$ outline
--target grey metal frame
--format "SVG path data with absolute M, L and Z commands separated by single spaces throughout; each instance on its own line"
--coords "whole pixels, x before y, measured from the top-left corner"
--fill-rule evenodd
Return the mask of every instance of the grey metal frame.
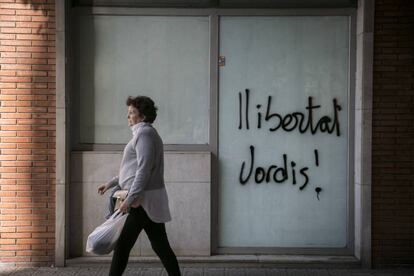
M 354 139 L 355 133 L 355 120 L 354 116 L 355 104 L 355 88 L 356 58 L 356 11 L 350 15 L 349 51 L 349 71 L 348 81 L 349 85 L 348 92 L 348 182 L 348 212 L 347 216 L 348 220 L 348 247 L 352 254 L 355 249 L 354 224 L 355 219 L 354 216 L 355 210 L 354 185 L 355 187 L 354 178 L 354 161 L 355 143 Z
M 209 145 L 166 145 L 166 151 L 184 150 L 189 151 L 210 151 L 212 155 L 212 169 L 211 174 L 212 184 L 211 191 L 212 195 L 211 210 L 211 243 L 212 253 L 219 254 L 303 254 L 354 255 L 354 185 L 353 176 L 354 164 L 353 160 L 354 138 L 354 121 L 355 73 L 355 33 L 356 17 L 354 8 L 336 9 L 285 9 L 281 10 L 273 9 L 220 9 L 216 8 L 208 9 L 169 9 L 147 8 L 119 8 L 95 7 L 93 8 L 74 8 L 70 11 L 71 15 L 82 15 L 86 14 L 107 15 L 176 16 L 208 16 L 210 21 L 210 116 Z M 350 53 L 348 113 L 349 113 L 348 122 L 348 185 L 348 239 L 346 248 L 241 248 L 218 248 L 218 213 L 219 209 L 218 202 L 218 126 L 219 120 L 218 107 L 219 101 L 218 80 L 218 67 L 217 62 L 219 51 L 219 16 L 299 16 L 297 15 L 312 16 L 328 15 L 350 16 Z M 122 150 L 125 145 L 106 145 L 102 144 L 88 145 L 73 144 L 71 150 Z M 72 20 L 75 25 L 76 20 Z

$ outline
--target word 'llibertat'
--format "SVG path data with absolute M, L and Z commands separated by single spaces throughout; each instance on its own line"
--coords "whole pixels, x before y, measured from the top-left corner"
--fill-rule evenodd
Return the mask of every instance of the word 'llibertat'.
M 272 100 L 272 96 L 268 96 L 265 113 L 263 112 L 261 103 L 256 105 L 256 126 L 259 130 L 265 124 L 269 131 L 273 132 L 281 129 L 287 132 L 293 131 L 296 129 L 301 133 L 309 132 L 313 135 L 319 132 L 331 134 L 334 133 L 338 136 L 340 136 L 340 125 L 338 117 L 338 114 L 342 109 L 335 98 L 332 100 L 333 112 L 333 117 L 326 115 L 319 118 L 320 119 L 314 118 L 314 111 L 322 106 L 318 105 L 314 105 L 312 97 L 308 97 L 308 102 L 305 113 L 297 111 L 282 115 L 276 112 L 271 112 Z M 239 92 L 239 124 L 238 129 L 250 129 L 250 123 L 251 117 L 250 113 L 254 113 L 250 109 L 250 93 L 249 89 L 245 89 L 244 100 L 241 92 Z

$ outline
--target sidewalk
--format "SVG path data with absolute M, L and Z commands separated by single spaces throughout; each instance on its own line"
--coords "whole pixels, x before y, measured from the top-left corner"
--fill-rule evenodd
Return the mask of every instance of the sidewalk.
M 220 267 L 198 267 L 181 265 L 182 276 L 257 276 L 347 276 L 414 276 L 414 268 L 406 269 L 380 269 L 376 270 L 358 269 L 339 269 L 331 268 L 327 269 L 285 268 L 250 268 Z M 4 268 L 0 267 L 0 275 L 27 276 L 41 276 L 45 275 L 66 276 L 89 276 L 108 275 L 109 264 L 92 264 L 77 266 L 74 265 L 62 268 L 45 268 L 47 267 L 23 269 L 25 268 Z M 126 276 L 167 276 L 166 272 L 160 265 L 150 264 L 139 264 L 133 263 L 128 265 L 127 269 L 124 274 Z

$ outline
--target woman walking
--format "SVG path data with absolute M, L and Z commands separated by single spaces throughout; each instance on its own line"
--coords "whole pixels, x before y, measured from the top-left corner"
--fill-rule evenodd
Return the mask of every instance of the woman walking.
M 109 276 L 121 276 L 127 265 L 130 252 L 136 241 L 142 229 L 144 229 L 151 243 L 153 249 L 160 259 L 169 275 L 181 275 L 176 256 L 170 246 L 165 229 L 165 223 L 171 220 L 167 194 L 163 178 L 164 168 L 163 142 L 152 124 L 157 115 L 153 100 L 145 96 L 129 97 L 126 102 L 128 108 L 128 123 L 134 135 L 125 147 L 121 164 L 119 174 L 106 184 L 99 186 L 98 191 L 101 195 L 109 189 L 118 185 L 122 190 L 128 190 L 127 196 L 118 209 L 125 213 L 129 212 L 123 229 L 115 248 L 110 269 Z

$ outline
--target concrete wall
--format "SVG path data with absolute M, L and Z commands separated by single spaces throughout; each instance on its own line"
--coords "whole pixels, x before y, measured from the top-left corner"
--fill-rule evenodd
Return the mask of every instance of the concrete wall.
M 172 215 L 172 221 L 166 224 L 167 233 L 172 247 L 178 256 L 210 256 L 210 188 L 211 184 L 210 171 L 210 152 L 165 152 L 165 178 L 167 191 L 169 195 L 170 207 Z M 69 201 L 69 239 L 70 257 L 85 256 L 89 255 L 85 250 L 87 236 L 100 224 L 104 221 L 104 216 L 107 212 L 108 192 L 103 197 L 97 193 L 97 187 L 117 174 L 122 157 L 122 152 L 104 152 L 88 151 L 86 152 L 73 152 L 71 156 L 71 175 Z M 147 256 L 154 255 L 144 230 L 139 237 L 132 251 L 131 256 Z
M 355 103 L 354 122 L 355 126 L 354 139 L 355 143 L 354 154 L 354 216 L 355 234 L 354 251 L 355 255 L 361 262 L 362 266 L 367 268 L 371 267 L 371 132 L 372 110 L 372 81 L 373 51 L 373 16 L 374 0 L 358 0 L 356 42 L 356 62 L 355 95 Z

